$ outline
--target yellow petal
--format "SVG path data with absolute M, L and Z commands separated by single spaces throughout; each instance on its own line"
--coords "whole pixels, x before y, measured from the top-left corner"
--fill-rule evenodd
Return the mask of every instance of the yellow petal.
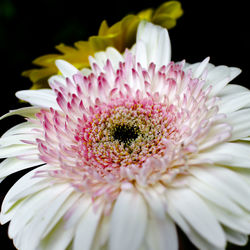
M 152 19 L 153 19 L 158 15 L 164 14 L 168 14 L 170 16 L 174 19 L 176 19 L 180 17 L 183 13 L 183 11 L 181 7 L 181 3 L 177 1 L 170 1 L 162 4 L 162 5 L 157 8 Z
M 52 75 L 56 74 L 58 73 L 58 69 L 53 67 L 50 68 L 34 69 L 25 71 L 21 74 L 24 76 L 29 77 L 32 82 L 35 83 L 36 83 L 46 78 L 47 79 Z M 47 85 L 48 87 L 48 84 Z
M 91 47 L 88 41 L 77 41 L 79 42 L 75 42 L 74 45 L 78 50 L 84 52 L 82 51 L 86 51 L 86 50 L 91 52 L 91 53 L 95 52 L 91 50 Z
M 98 32 L 98 36 L 103 36 L 107 34 L 109 29 L 108 25 L 106 20 L 103 20 L 101 24 Z
M 34 60 L 33 61 L 32 63 L 38 66 L 39 66 L 48 67 L 46 66 L 55 67 L 56 69 L 54 62 L 54 61 L 58 59 L 62 59 L 62 55 L 56 54 L 50 54 L 48 55 L 44 55 L 39 57 Z
M 75 53 L 76 51 L 76 49 L 70 46 L 65 45 L 65 44 L 62 43 L 54 47 L 57 49 L 57 50 L 64 54 L 71 53 Z
M 161 14 L 154 17 L 153 22 L 155 24 L 159 25 L 168 29 L 173 28 L 176 24 L 176 19 L 173 18 L 167 14 Z
M 115 47 L 115 42 L 117 35 L 118 34 L 109 34 L 111 35 L 101 36 L 91 36 L 89 39 L 89 41 L 94 51 L 99 51 L 104 50 L 108 47 L 110 46 Z
M 144 10 L 138 13 L 138 17 L 141 19 L 149 21 L 151 21 L 153 13 L 153 9 L 147 9 L 145 10 Z
M 127 48 L 129 48 L 135 43 L 137 28 L 141 20 L 138 16 L 132 15 L 129 16 L 126 16 L 128 17 L 123 19 L 121 30 L 124 32 L 121 32 L 122 36 L 121 38 L 120 51 L 124 51 Z

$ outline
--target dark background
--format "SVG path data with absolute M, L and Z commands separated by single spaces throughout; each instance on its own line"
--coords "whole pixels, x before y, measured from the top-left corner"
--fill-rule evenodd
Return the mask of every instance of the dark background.
M 28 89 L 31 85 L 29 79 L 21 76 L 22 71 L 33 68 L 31 61 L 41 55 L 57 52 L 53 47 L 61 42 L 71 46 L 76 41 L 85 40 L 92 35 L 96 35 L 101 21 L 106 19 L 110 26 L 129 13 L 136 13 L 143 9 L 151 7 L 157 7 L 165 1 L 153 0 L 137 1 L 133 0 L 119 1 L 78 1 L 72 0 L 65 2 L 57 0 L 16 1 L 6 0 L 0 0 L 0 47 L 1 51 L 0 58 L 2 65 L 0 69 L 1 75 L 0 82 L 1 86 L 0 97 L 0 115 L 22 106 L 15 97 L 14 92 L 23 89 Z M 184 15 L 177 21 L 177 26 L 169 31 L 172 44 L 172 60 L 177 62 L 185 58 L 187 62 L 194 63 L 202 60 L 209 55 L 211 58 L 210 62 L 216 65 L 227 65 L 241 68 L 244 72 L 233 82 L 249 87 L 249 47 L 250 43 L 249 34 L 249 12 L 248 1 L 230 1 L 220 0 L 214 1 L 204 0 L 200 1 L 188 0 L 181 0 L 184 11 Z M 7 235 L 7 226 L 3 226 L 0 232 L 1 247 L 5 250 L 14 249 Z M 2 182 L 0 196 L 1 200 L 8 190 L 21 174 L 17 174 Z M 20 118 L 12 117 L 1 121 L 0 134 L 18 122 Z M 182 249 L 194 249 L 186 239 Z M 230 246 L 229 249 L 249 249 L 250 245 L 244 248 Z M 185 237 L 180 232 L 181 237 Z

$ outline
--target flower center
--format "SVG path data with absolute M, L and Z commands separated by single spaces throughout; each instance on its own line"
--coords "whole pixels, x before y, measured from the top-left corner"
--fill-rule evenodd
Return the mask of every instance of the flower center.
M 79 134 L 79 146 L 81 147 L 80 158 L 84 160 L 84 164 L 100 170 L 112 171 L 121 167 L 128 167 L 134 165 L 140 168 L 146 160 L 152 156 L 158 158 L 162 157 L 169 143 L 166 143 L 166 140 L 175 140 L 177 130 L 176 125 L 176 117 L 173 111 L 166 105 L 157 103 L 153 99 L 148 98 L 139 100 L 132 99 L 114 100 L 113 102 L 96 106 L 89 118 L 88 122 L 84 124 Z
M 138 126 L 134 125 L 126 124 L 118 124 L 113 128 L 112 133 L 111 133 L 114 139 L 114 140 L 118 140 L 120 143 L 124 143 L 125 146 L 127 146 L 131 144 L 139 135 L 140 131 Z

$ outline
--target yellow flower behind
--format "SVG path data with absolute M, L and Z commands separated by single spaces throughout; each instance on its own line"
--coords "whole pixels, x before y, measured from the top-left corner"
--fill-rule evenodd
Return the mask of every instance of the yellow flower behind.
M 50 54 L 38 57 L 32 63 L 42 68 L 28 70 L 23 72 L 22 75 L 28 77 L 33 83 L 32 89 L 38 89 L 48 87 L 47 79 L 52 75 L 59 73 L 55 65 L 55 60 L 60 59 L 66 60 L 77 68 L 81 69 L 89 66 L 88 57 L 98 51 L 104 50 L 110 46 L 114 47 L 121 52 L 123 52 L 125 48 L 130 48 L 135 42 L 137 27 L 141 20 L 146 20 L 169 29 L 176 25 L 176 21 L 183 13 L 180 2 L 176 1 L 169 1 L 164 3 L 155 10 L 153 9 L 147 9 L 140 12 L 136 15 L 127 15 L 120 21 L 109 27 L 105 19 L 101 24 L 99 30 L 98 35 L 89 37 L 88 41 L 79 41 L 74 43 L 74 47 L 63 44 L 60 44 L 55 47 L 61 54 Z

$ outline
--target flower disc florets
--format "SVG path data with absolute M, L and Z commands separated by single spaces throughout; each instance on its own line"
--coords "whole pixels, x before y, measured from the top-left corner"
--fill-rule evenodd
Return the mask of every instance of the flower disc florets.
M 147 159 L 151 157 L 162 157 L 167 146 L 166 139 L 173 140 L 176 130 L 174 123 L 174 116 L 167 106 L 155 102 L 150 98 L 138 100 L 128 98 L 122 99 L 112 100 L 112 103 L 94 108 L 95 115 L 91 116 L 86 126 L 84 126 L 79 136 L 80 143 L 82 143 L 83 156 L 89 164 L 97 168 L 104 169 L 111 172 L 118 171 L 122 167 L 128 167 L 136 163 L 140 169 Z

